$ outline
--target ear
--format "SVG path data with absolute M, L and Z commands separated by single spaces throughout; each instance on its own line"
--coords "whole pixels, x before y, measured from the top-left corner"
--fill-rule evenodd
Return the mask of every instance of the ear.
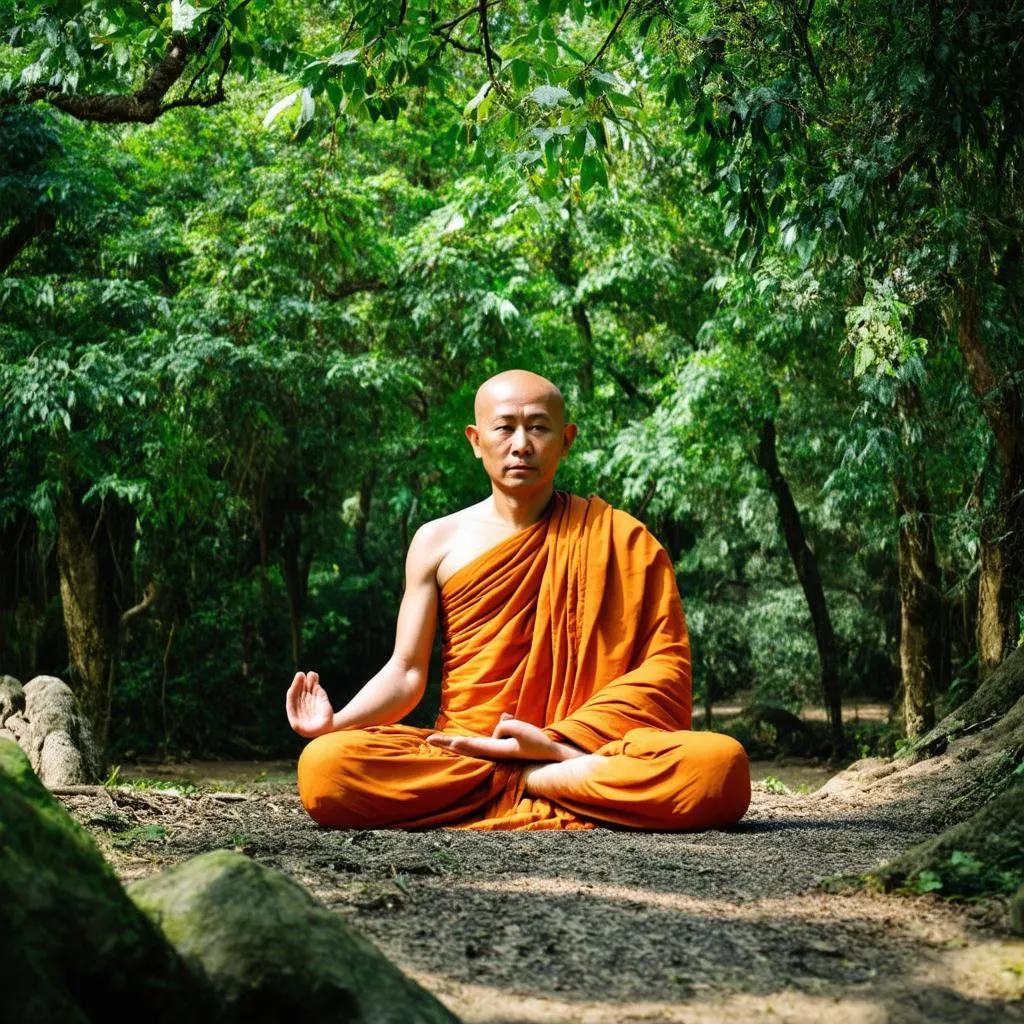
M 565 455 L 572 446 L 578 434 L 578 426 L 574 423 L 570 423 L 565 426 L 563 434 L 563 445 L 562 454 Z
M 479 444 L 479 432 L 476 425 L 470 424 L 465 427 L 465 434 L 473 450 L 475 457 L 479 459 L 483 457 Z

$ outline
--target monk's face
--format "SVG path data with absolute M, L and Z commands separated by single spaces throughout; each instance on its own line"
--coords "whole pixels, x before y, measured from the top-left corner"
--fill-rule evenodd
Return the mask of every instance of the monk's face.
M 564 404 L 559 390 L 543 377 L 523 371 L 510 371 L 493 378 L 480 388 L 475 405 L 476 423 L 466 428 L 466 434 L 477 457 L 482 460 L 484 468 L 492 482 L 503 490 L 525 493 L 546 489 L 552 483 L 559 461 L 572 445 L 577 433 L 576 425 L 565 423 Z

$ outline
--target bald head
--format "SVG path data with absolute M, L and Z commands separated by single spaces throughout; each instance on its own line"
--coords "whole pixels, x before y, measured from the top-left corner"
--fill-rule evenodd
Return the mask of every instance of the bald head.
M 494 415 L 497 409 L 504 406 L 539 406 L 547 409 L 554 427 L 561 427 L 565 422 L 565 405 L 561 392 L 552 382 L 541 376 L 529 371 L 515 369 L 502 372 L 488 379 L 477 390 L 474 403 L 474 412 L 477 424 L 481 424 Z
M 475 454 L 482 462 L 495 490 L 544 503 L 551 494 L 554 475 L 560 460 L 569 450 L 577 435 L 576 425 L 566 422 L 563 395 L 553 383 L 540 375 L 525 370 L 509 370 L 491 377 L 477 390 L 474 407 L 476 422 L 466 427 L 466 434 Z

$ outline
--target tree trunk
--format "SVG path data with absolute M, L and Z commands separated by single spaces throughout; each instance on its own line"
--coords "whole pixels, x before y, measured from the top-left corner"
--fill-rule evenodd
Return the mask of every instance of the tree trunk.
M 592 326 L 586 308 L 582 302 L 575 302 L 572 307 L 573 317 L 582 346 L 582 357 L 580 363 L 580 389 L 584 398 L 589 399 L 593 398 L 594 384 L 594 350 Z
M 302 629 L 308 584 L 309 565 L 302 562 L 301 555 L 301 530 L 298 522 L 293 518 L 286 527 L 282 539 L 282 568 L 288 603 L 292 657 L 295 671 L 299 671 L 302 657 Z
M 552 256 L 552 265 L 555 279 L 572 293 L 571 312 L 581 346 L 581 357 L 579 361 L 579 384 L 581 393 L 586 400 L 592 397 L 594 388 L 594 344 L 592 326 L 585 305 L 574 297 L 579 284 L 578 276 L 573 265 L 573 252 L 571 228 L 567 225 L 556 241 Z
M 822 691 L 831 726 L 833 757 L 840 757 L 844 747 L 841 701 L 838 670 L 838 654 L 832 625 L 815 556 L 808 543 L 800 515 L 787 482 L 781 472 L 777 458 L 775 425 L 771 418 L 766 418 L 763 422 L 757 457 L 758 464 L 766 473 L 779 513 L 787 545 L 810 610 L 820 662 Z
M 938 661 L 938 640 L 936 632 L 941 623 L 936 589 L 937 569 L 931 524 L 927 519 L 927 506 L 901 495 L 900 503 L 901 519 L 899 530 L 899 581 L 901 612 L 900 653 L 905 730 L 908 737 L 917 738 L 934 725 L 934 674 Z
M 904 388 L 897 402 L 910 469 L 908 476 L 896 474 L 894 483 L 899 520 L 898 562 L 901 619 L 899 648 L 902 681 L 905 731 L 908 737 L 916 739 L 935 725 L 934 708 L 935 677 L 942 659 L 940 574 L 937 562 L 932 519 L 924 473 L 910 427 L 918 402 L 917 388 Z
M 710 731 L 713 727 L 713 702 L 714 698 L 713 671 L 709 665 L 706 672 L 704 703 L 704 716 L 705 720 L 704 725 L 705 729 Z
M 1024 598 L 1024 402 L 1013 372 L 997 375 L 981 337 L 981 323 L 978 296 L 966 287 L 959 296 L 958 343 L 965 360 L 970 381 L 994 436 L 998 453 L 1000 479 L 996 505 L 983 520 L 976 634 L 979 680 L 984 681 L 1016 644 L 1019 634 L 1017 607 Z
M 117 563 L 123 512 L 113 499 L 106 499 L 97 511 L 83 506 L 73 488 L 66 481 L 57 502 L 57 553 L 64 621 L 68 643 L 72 686 L 76 691 L 101 750 L 105 749 L 108 736 L 112 696 L 119 669 L 121 638 L 121 617 L 118 604 L 120 567 Z

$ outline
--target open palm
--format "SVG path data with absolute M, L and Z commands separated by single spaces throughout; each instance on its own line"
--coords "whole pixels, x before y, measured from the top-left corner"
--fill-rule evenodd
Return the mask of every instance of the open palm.
M 289 723 L 295 732 L 310 739 L 330 731 L 333 723 L 334 712 L 329 698 L 325 690 L 320 686 L 318 673 L 314 672 L 305 673 L 297 672 L 286 694 L 286 711 Z

